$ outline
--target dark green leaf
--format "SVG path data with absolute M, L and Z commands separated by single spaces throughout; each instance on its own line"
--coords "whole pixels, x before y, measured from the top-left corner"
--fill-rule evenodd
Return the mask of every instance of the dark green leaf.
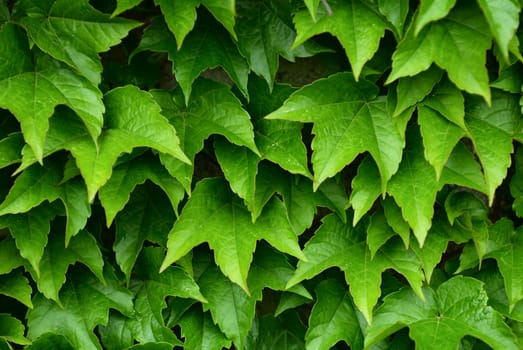
M 230 347 L 231 343 L 214 323 L 209 313 L 203 312 L 195 307 L 185 313 L 180 320 L 180 324 L 182 329 L 182 335 L 185 337 L 184 348 L 189 350 L 206 349 L 212 350 L 213 349 L 219 350 Z
M 0 273 L 1 275 L 10 273 L 12 270 L 25 264 L 26 260 L 22 258 L 16 246 L 14 238 L 8 237 L 0 240 Z
M 31 299 L 32 289 L 27 278 L 23 275 L 21 270 L 16 270 L 6 275 L 0 275 L 0 294 L 6 295 L 11 297 L 19 301 L 31 309 L 33 306 Z
M 76 350 L 73 346 L 67 339 L 65 336 L 54 333 L 45 333 L 32 342 L 32 344 L 26 347 L 26 350 Z
M 19 320 L 7 314 L 2 313 L 0 316 L 0 339 L 17 344 L 24 345 L 30 344 L 30 341 L 26 338 L 24 336 L 25 327 Z

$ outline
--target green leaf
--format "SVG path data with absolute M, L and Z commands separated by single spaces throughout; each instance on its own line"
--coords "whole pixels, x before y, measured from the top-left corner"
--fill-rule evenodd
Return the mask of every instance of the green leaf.
M 152 185 L 145 185 L 137 188 L 133 193 L 129 202 L 123 210 L 118 215 L 115 222 L 116 232 L 116 237 L 113 245 L 116 261 L 129 282 L 133 268 L 145 241 L 154 242 L 165 246 L 167 233 L 172 227 L 175 217 L 174 213 L 164 192 Z
M 386 82 L 389 83 L 401 77 L 413 76 L 429 68 L 433 61 L 441 68 L 446 70 L 450 80 L 460 88 L 470 93 L 481 95 L 486 101 L 490 103 L 490 92 L 486 67 L 486 50 L 490 48 L 491 41 L 483 15 L 476 6 L 469 2 L 467 7 L 461 4 L 450 12 L 448 16 L 437 22 L 428 24 L 417 36 L 413 27 L 410 28 L 405 37 L 398 46 L 392 57 L 392 71 Z M 430 1 L 434 3 L 441 3 L 434 1 Z M 464 66 L 463 62 L 468 62 Z
M 176 211 L 179 203 L 184 198 L 184 192 L 182 187 L 178 181 L 170 176 L 166 169 L 161 166 L 158 161 L 150 157 L 142 156 L 137 159 L 121 164 L 113 169 L 111 177 L 99 191 L 99 198 L 101 203 L 105 210 L 107 227 L 112 223 L 117 213 L 121 211 L 129 200 L 132 191 L 139 185 L 149 180 L 160 187 L 168 196 L 171 202 L 172 208 Z
M 329 349 L 342 340 L 346 342 L 352 348 L 358 349 L 363 347 L 363 336 L 354 306 L 345 286 L 333 279 L 328 279 L 322 281 L 316 288 L 316 302 L 311 312 L 308 329 L 305 337 L 307 349 Z
M 187 36 L 185 44 L 177 51 L 174 37 L 168 32 L 165 23 L 157 18 L 146 30 L 139 45 L 132 55 L 148 50 L 159 52 L 167 52 L 170 59 L 173 63 L 173 71 L 185 97 L 185 104 L 188 104 L 192 93 L 194 83 L 197 78 L 204 70 L 218 67 L 222 67 L 228 75 L 240 90 L 244 96 L 247 96 L 247 85 L 249 69 L 247 63 L 231 39 L 229 34 L 219 26 L 205 24 L 197 27 Z
M 409 224 L 405 221 L 402 215 L 401 210 L 391 197 L 387 197 L 380 202 L 384 210 L 385 217 L 389 226 L 391 227 L 394 232 L 400 236 L 406 248 L 410 247 L 410 232 L 411 232 Z
M 117 0 L 116 3 L 116 7 L 111 16 L 112 17 L 118 16 L 120 14 L 139 5 L 143 0 Z
M 436 179 L 436 175 L 433 168 L 424 158 L 422 144 L 416 127 L 411 127 L 407 134 L 407 148 L 404 154 L 404 158 L 397 173 L 393 176 L 388 185 L 388 192 L 400 207 L 404 218 L 410 225 L 420 245 L 422 245 L 430 228 L 434 211 L 433 207 L 440 185 Z
M 107 51 L 112 46 L 116 45 L 127 35 L 129 31 L 139 26 L 138 22 L 120 18 L 113 18 L 94 9 L 86 0 L 76 1 L 72 3 L 66 0 L 45 0 L 44 2 L 32 0 L 23 0 L 18 6 L 18 10 L 26 15 L 20 18 L 20 22 L 27 31 L 31 38 L 41 50 L 66 63 L 77 70 L 90 81 L 97 86 L 101 80 L 102 65 L 98 53 Z
M 235 30 L 236 17 L 238 16 L 236 12 L 236 0 L 201 0 L 202 3 L 206 8 L 214 17 L 217 21 L 221 23 L 224 27 L 235 40 L 236 42 L 238 39 Z
M 158 272 L 163 258 L 163 249 L 149 247 L 143 249 L 142 253 L 136 264 L 135 272 L 137 276 L 136 284 L 137 292 L 136 290 L 135 309 L 137 314 L 132 326 L 134 337 L 141 342 L 154 342 L 161 341 L 170 343 L 172 345 L 181 345 L 173 331 L 166 327 L 162 314 L 162 310 L 166 308 L 165 298 L 168 296 L 175 296 L 185 298 L 191 298 L 202 302 L 206 302 L 205 297 L 200 293 L 200 289 L 191 276 L 178 267 L 169 267 L 161 274 Z
M 28 339 L 24 337 L 24 333 L 25 329 L 24 325 L 17 319 L 7 314 L 3 313 L 0 316 L 0 339 L 17 344 L 23 345 L 27 345 L 31 343 Z
M 371 254 L 372 259 L 380 247 L 384 244 L 392 237 L 396 234 L 389 225 L 383 211 L 376 211 L 370 218 L 369 223 L 367 229 L 367 235 L 366 242 L 368 247 Z
M 179 50 L 182 46 L 187 35 L 194 27 L 197 15 L 196 11 L 196 7 L 200 5 L 201 0 L 176 0 L 172 1 L 160 0 L 155 0 L 155 4 L 159 5 L 165 18 L 166 23 L 169 29 L 174 35 L 176 39 L 177 49 Z
M 517 96 L 495 90 L 492 96 L 492 103 L 490 107 L 485 103 L 476 99 L 472 98 L 466 112 L 466 122 L 469 129 L 476 153 L 482 165 L 489 198 L 489 204 L 491 205 L 494 199 L 494 194 L 496 189 L 502 182 L 506 175 L 507 170 L 511 163 L 511 154 L 513 150 L 512 141 L 513 136 L 520 131 L 521 126 L 520 121 L 520 110 Z
M 487 304 L 487 296 L 480 281 L 468 277 L 456 276 L 441 284 L 436 291 L 428 287 L 424 287 L 425 303 L 418 299 L 410 289 L 404 288 L 387 296 L 382 306 L 376 310 L 373 324 L 369 327 L 364 347 L 369 348 L 380 340 L 406 326 L 410 329 L 410 337 L 416 342 L 416 348 L 423 349 L 432 349 L 436 343 L 438 349 L 447 350 L 458 348 L 461 339 L 467 335 L 480 339 L 492 348 L 507 349 L 520 349 L 509 327 L 504 323 L 502 317 Z
M 20 161 L 21 156 L 21 152 L 24 145 L 24 141 L 22 133 L 14 133 L 0 140 L 0 169 L 16 163 Z
M 72 238 L 68 247 L 65 248 L 64 240 L 62 236 L 53 232 L 49 235 L 47 244 L 44 253 L 40 262 L 40 274 L 38 275 L 31 273 L 37 285 L 39 291 L 48 299 L 53 300 L 59 304 L 65 306 L 66 301 L 59 299 L 59 292 L 66 280 L 66 272 L 69 266 L 74 264 L 78 261 L 87 266 L 97 277 L 100 281 L 104 282 L 103 270 L 104 262 L 99 248 L 94 237 L 86 231 L 82 231 Z
M 303 0 L 314 22 L 318 21 L 317 20 L 317 11 L 320 0 Z
M 312 159 L 314 174 L 314 186 L 315 190 L 326 179 L 333 176 L 348 164 L 352 162 L 358 154 L 368 151 L 376 162 L 380 171 L 383 191 L 387 182 L 398 168 L 404 143 L 387 111 L 385 99 L 380 98 L 376 99 L 376 87 L 368 81 L 355 82 L 351 74 L 341 72 L 326 79 L 321 79 L 295 92 L 287 99 L 282 107 L 267 116 L 268 119 L 280 119 L 314 123 L 313 132 L 315 137 L 312 143 L 313 152 Z
M 482 10 L 489 25 L 491 31 L 501 51 L 504 58 L 508 63 L 509 59 L 509 50 L 510 42 L 513 38 L 519 25 L 519 13 L 521 9 L 521 5 L 518 1 L 512 0 L 496 0 L 494 1 L 478 0 L 478 3 Z
M 105 349 L 109 350 L 126 349 L 134 344 L 134 339 L 131 326 L 132 319 L 128 318 L 117 312 L 110 312 L 107 324 L 105 325 L 99 325 L 97 329 L 100 335 L 100 339 Z
M 305 348 L 304 340 L 306 327 L 303 324 L 299 316 L 296 312 L 287 312 L 278 317 L 275 317 L 269 314 L 256 318 L 250 333 L 247 339 L 247 343 L 246 347 L 252 349 L 278 349 L 299 350 Z
M 353 225 L 355 226 L 364 215 L 368 212 L 379 195 L 381 193 L 379 171 L 375 163 L 370 156 L 366 156 L 359 165 L 357 174 L 352 181 L 352 191 L 349 200 L 349 205 L 354 209 Z
M 296 47 L 315 35 L 328 32 L 338 38 L 345 51 L 351 65 L 356 80 L 358 79 L 364 65 L 373 57 L 377 50 L 381 39 L 384 35 L 387 28 L 387 24 L 377 11 L 366 2 L 362 2 L 359 0 L 332 2 L 332 15 L 328 14 L 325 8 L 321 7 L 318 11 L 318 17 L 316 23 L 307 11 L 301 11 L 296 13 L 293 20 L 298 34 L 292 47 Z
M 25 264 L 26 260 L 21 257 L 15 243 L 14 238 L 8 237 L 0 241 L 0 275 L 7 274 L 11 272 L 12 270 Z
M 64 205 L 66 212 L 66 216 L 67 220 L 66 225 L 65 244 L 67 246 L 71 238 L 76 235 L 79 231 L 85 227 L 88 219 L 91 215 L 91 208 L 88 201 L 87 189 L 82 179 L 77 178 L 63 183 L 60 187 L 61 191 L 60 198 Z
M 343 270 L 355 304 L 370 324 L 372 320 L 372 310 L 380 295 L 381 274 L 388 268 L 392 268 L 405 276 L 413 289 L 421 295 L 422 276 L 420 263 L 410 250 L 405 250 L 397 240 L 380 251 L 372 258 L 365 241 L 365 236 L 349 224 L 343 224 L 335 215 L 329 215 L 323 219 L 323 224 L 306 244 L 304 250 L 307 261 L 299 261 L 294 275 L 286 286 L 290 287 L 305 279 L 310 279 L 330 267 L 337 266 Z M 348 250 L 351 254 L 347 255 Z
M 187 311 L 180 320 L 180 324 L 182 329 L 182 334 L 185 338 L 184 349 L 193 350 L 200 349 L 219 350 L 230 347 L 231 343 L 214 323 L 209 313 L 200 311 L 195 307 Z
M 256 298 L 253 296 L 248 296 L 243 289 L 225 277 L 217 267 L 211 266 L 205 270 L 198 281 L 203 294 L 208 301 L 208 305 L 213 319 L 227 338 L 232 340 L 236 348 L 243 349 L 244 341 L 251 327 L 255 313 Z
M 379 0 L 378 3 L 380 13 L 384 15 L 387 19 L 393 26 L 395 28 L 397 37 L 402 37 L 403 35 L 405 22 L 407 18 L 409 11 L 409 4 L 408 0 Z
M 18 269 L 6 275 L 0 275 L 0 294 L 6 295 L 15 299 L 19 301 L 28 307 L 33 309 L 33 305 L 31 299 L 32 289 L 27 278 L 23 275 L 22 271 Z
M 443 79 L 439 83 L 428 97 L 423 100 L 423 105 L 429 107 L 438 112 L 449 121 L 460 127 L 465 131 L 467 131 L 464 119 L 465 115 L 465 101 L 462 92 L 453 84 L 447 79 Z
M 102 349 L 93 331 L 96 326 L 106 324 L 108 319 L 109 308 L 115 309 L 126 315 L 133 314 L 132 296 L 129 291 L 118 286 L 112 281 L 104 285 L 84 269 L 77 269 L 74 274 L 70 275 L 60 294 L 60 299 L 63 306 L 60 306 L 53 301 L 45 298 L 42 294 L 37 294 L 33 300 L 34 308 L 27 313 L 28 324 L 28 339 L 35 339 L 49 332 L 53 332 L 65 336 L 75 349 L 98 350 Z M 74 241 L 79 236 L 75 236 L 71 242 L 71 246 Z
M 520 147 L 518 147 L 514 155 L 515 169 L 515 175 L 511 177 L 510 184 L 510 192 L 514 200 L 512 207 L 515 213 L 519 217 L 523 217 L 523 176 L 521 175 L 523 171 L 523 149 Z
M 179 219 L 169 233 L 167 245 L 168 251 L 162 266 L 162 270 L 185 255 L 194 247 L 206 241 L 215 253 L 216 263 L 227 277 L 247 291 L 247 275 L 257 240 L 263 239 L 278 249 L 301 259 L 305 258 L 298 245 L 296 235 L 288 220 L 283 204 L 275 198 L 267 204 L 264 212 L 253 225 L 249 213 L 238 198 L 231 193 L 226 183 L 221 179 L 204 179 L 198 183 L 191 197 L 185 206 Z M 202 222 L 201 217 L 208 218 Z
M 184 101 L 178 89 L 172 95 L 166 92 L 157 91 L 153 92 L 154 97 L 162 107 L 162 112 L 174 126 L 180 138 L 181 147 L 190 160 L 194 160 L 194 156 L 203 148 L 203 141 L 213 134 L 219 134 L 224 136 L 233 144 L 247 147 L 257 155 L 259 152 L 254 142 L 253 126 L 250 121 L 249 115 L 241 106 L 240 102 L 225 85 L 205 79 L 200 79 L 193 85 L 193 95 L 188 106 L 184 108 Z M 162 154 L 160 158 L 170 173 L 179 181 L 190 194 L 193 171 L 193 167 L 171 157 Z
M 432 0 L 422 0 L 419 9 L 416 19 L 415 26 L 415 35 L 417 36 L 420 32 L 428 23 L 436 21 L 445 18 L 456 4 L 456 0 L 446 0 L 442 1 Z
M 65 336 L 54 333 L 45 333 L 32 342 L 33 343 L 25 348 L 28 350 L 75 350 L 72 344 L 68 341 Z
M 18 62 L 10 66 L 0 67 L 0 107 L 8 109 L 14 114 L 21 124 L 25 141 L 30 145 L 38 161 L 42 161 L 44 144 L 49 126 L 48 121 L 57 105 L 66 105 L 76 112 L 83 121 L 93 139 L 97 138 L 101 131 L 103 120 L 104 106 L 102 102 L 102 94 L 95 85 L 66 66 L 38 52 L 33 55 L 29 50 L 27 42 L 19 28 L 11 24 L 7 24 L 0 30 L 0 41 L 10 41 L 14 43 L 0 54 L 1 59 Z M 30 63 L 27 59 L 35 61 Z
M 42 205 L 33 209 L 26 213 L 18 215 L 10 215 L 2 217 L 4 225 L 8 227 L 12 236 L 15 240 L 20 256 L 28 260 L 38 276 L 40 273 L 40 262 L 44 253 L 44 249 L 48 241 L 48 235 L 50 231 L 50 223 L 57 214 L 56 210 L 49 205 Z

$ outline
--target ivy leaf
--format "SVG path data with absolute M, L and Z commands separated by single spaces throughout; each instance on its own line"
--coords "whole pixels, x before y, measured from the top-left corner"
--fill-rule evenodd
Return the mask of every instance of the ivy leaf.
M 372 155 L 380 171 L 383 191 L 387 182 L 398 168 L 404 143 L 387 111 L 385 100 L 380 98 L 376 99 L 376 87 L 371 83 L 367 81 L 356 82 L 350 73 L 339 73 L 325 79 L 321 79 L 295 92 L 287 99 L 282 107 L 267 116 L 268 119 L 280 119 L 315 123 L 312 132 L 316 135 L 311 145 L 314 151 L 312 158 L 314 173 L 314 186 L 316 190 L 324 180 L 334 175 L 353 160 L 360 153 L 367 151 Z
M 116 3 L 116 7 L 111 16 L 112 17 L 118 16 L 120 14 L 139 5 L 143 0 L 117 0 Z
M 179 344 L 180 342 L 172 331 L 166 327 L 162 314 L 162 310 L 166 308 L 165 298 L 168 296 L 175 296 L 185 298 L 191 298 L 202 302 L 206 302 L 205 297 L 201 294 L 198 286 L 191 277 L 182 269 L 178 267 L 169 267 L 161 274 L 158 272 L 163 258 L 163 249 L 149 247 L 143 249 L 139 259 L 136 265 L 135 272 L 137 277 L 135 307 L 137 314 L 132 326 L 134 337 L 141 342 L 155 342 L 160 341 L 167 342 L 173 345 Z
M 369 156 L 366 156 L 360 164 L 358 168 L 357 174 L 352 181 L 352 191 L 349 200 L 349 205 L 354 209 L 353 224 L 355 226 L 359 221 L 370 209 L 381 192 L 381 188 L 379 171 L 376 165 Z
M 27 57 L 33 56 L 29 50 L 27 40 L 22 34 L 20 29 L 13 24 L 8 23 L 0 30 L 0 41 L 12 42 L 6 51 L 2 50 L 0 56 L 4 60 L 17 62 L 0 68 L 0 106 L 10 110 L 20 122 L 25 141 L 30 145 L 38 161 L 42 162 L 44 144 L 49 126 L 48 121 L 57 105 L 66 105 L 75 111 L 83 121 L 88 129 L 93 139 L 97 138 L 102 129 L 104 107 L 101 93 L 95 85 L 66 66 L 38 52 L 34 56 L 34 64 L 27 61 Z
M 436 179 L 436 175 L 433 168 L 425 159 L 423 153 L 423 149 L 420 138 L 417 134 L 417 128 L 413 127 L 407 133 L 407 148 L 404 154 L 404 158 L 397 173 L 393 176 L 388 185 L 388 192 L 400 207 L 404 218 L 410 225 L 420 245 L 422 245 L 430 228 L 433 214 L 434 212 L 433 205 L 435 201 L 437 192 L 440 188 L 440 184 Z
M 514 156 L 515 168 L 515 175 L 511 178 L 510 183 L 510 192 L 514 200 L 512 207 L 515 213 L 519 217 L 523 217 L 523 206 L 522 208 L 523 200 L 523 178 L 521 175 L 523 171 L 523 149 L 519 146 L 516 151 Z
M 492 348 L 520 349 L 514 336 L 499 314 L 487 304 L 487 296 L 480 281 L 468 277 L 456 276 L 443 283 L 435 290 L 428 287 L 424 287 L 425 303 L 416 297 L 410 289 L 404 288 L 385 297 L 383 305 L 376 310 L 373 324 L 369 327 L 364 347 L 369 348 L 380 340 L 406 326 L 410 329 L 410 337 L 416 342 L 416 348 L 423 349 L 432 349 L 435 343 L 442 350 L 458 348 L 461 339 L 467 335 L 480 339 Z
M 315 35 L 328 32 L 338 38 L 346 53 L 350 63 L 356 80 L 358 80 L 364 64 L 372 58 L 377 50 L 381 39 L 384 35 L 387 24 L 377 11 L 368 4 L 359 0 L 352 0 L 348 1 L 340 1 L 332 4 L 332 15 L 328 14 L 326 9 L 322 7 L 318 10 L 317 21 L 314 20 L 307 11 L 301 11 L 295 14 L 294 19 L 295 26 L 298 33 L 293 46 L 296 47 Z
M 26 263 L 26 260 L 21 257 L 15 243 L 14 238 L 8 237 L 0 241 L 0 274 L 7 274 L 16 268 L 22 266 Z
M 237 41 L 237 36 L 235 30 L 235 24 L 237 15 L 236 10 L 236 0 L 201 0 L 201 2 L 204 6 L 214 17 L 218 22 L 220 22 L 233 38 Z
M 227 338 L 232 340 L 236 348 L 243 349 L 244 341 L 251 328 L 255 313 L 256 297 L 247 295 L 244 290 L 224 276 L 217 267 L 211 266 L 200 276 L 198 282 L 203 294 L 208 301 L 208 305 L 213 319 Z M 236 311 L 231 313 L 231 309 Z
M 283 204 L 275 198 L 266 205 L 265 210 L 254 225 L 249 213 L 238 198 L 231 193 L 225 181 L 218 178 L 201 180 L 197 185 L 191 197 L 185 206 L 180 217 L 175 223 L 173 228 L 169 233 L 167 245 L 168 251 L 162 266 L 162 270 L 185 255 L 194 247 L 204 242 L 208 242 L 210 247 L 215 251 L 216 263 L 230 280 L 248 291 L 247 282 L 247 275 L 257 241 L 263 239 L 278 249 L 301 259 L 306 259 L 298 246 L 296 235 L 286 216 Z M 204 221 L 200 220 L 202 216 L 208 218 Z
M 509 59 L 509 50 L 510 42 L 513 38 L 519 25 L 519 13 L 521 9 L 521 5 L 517 1 L 511 0 L 500 0 L 494 1 L 478 0 L 478 3 L 483 12 L 491 30 L 504 58 L 508 63 Z
M 240 90 L 244 96 L 248 96 L 247 91 L 247 85 L 249 69 L 247 63 L 236 46 L 231 40 L 229 33 L 219 26 L 205 25 L 198 26 L 188 35 L 184 45 L 176 51 L 175 39 L 167 30 L 165 23 L 157 18 L 146 30 L 139 45 L 133 53 L 133 55 L 143 51 L 149 50 L 157 52 L 167 52 L 169 58 L 173 63 L 173 71 L 185 97 L 185 104 L 188 104 L 191 96 L 194 82 L 203 71 L 211 68 L 222 67 Z
M 176 39 L 177 49 L 179 50 L 182 46 L 187 35 L 194 27 L 197 18 L 196 7 L 200 4 L 200 0 L 176 0 L 172 1 L 160 0 L 155 0 L 155 4 L 160 7 L 165 18 L 166 23 L 169 29 L 174 35 Z
M 407 18 L 409 11 L 409 2 L 406 0 L 379 0 L 378 4 L 380 13 L 382 13 L 393 26 L 395 28 L 397 37 L 402 37 L 403 35 L 405 22 Z
M 31 343 L 24 335 L 25 328 L 23 324 L 16 318 L 4 313 L 0 314 L 0 324 L 2 325 L 0 329 L 0 339 L 5 341 L 10 342 L 21 345 L 28 345 Z M 11 348 L 8 344 L 9 350 Z
M 168 172 L 156 160 L 143 156 L 137 159 L 124 163 L 114 168 L 111 177 L 99 191 L 99 198 L 101 203 L 105 210 L 107 227 L 109 227 L 118 212 L 120 212 L 129 200 L 131 193 L 137 185 L 143 184 L 147 179 L 160 187 L 168 195 L 173 209 L 177 210 L 178 205 L 185 195 L 182 187 L 178 181 L 170 176 Z
M 465 131 L 467 131 L 464 119 L 465 115 L 465 101 L 462 92 L 453 84 L 447 79 L 443 79 L 439 83 L 428 97 L 423 100 L 423 105 L 428 107 L 438 112 L 449 121 L 460 127 Z
M 131 315 L 133 311 L 131 293 L 125 289 L 117 286 L 112 281 L 104 285 L 87 271 L 83 269 L 78 269 L 70 275 L 60 294 L 60 298 L 63 306 L 60 306 L 53 301 L 45 298 L 42 294 L 37 294 L 33 300 L 34 308 L 27 313 L 28 324 L 28 339 L 35 339 L 49 332 L 64 335 L 67 339 L 76 349 L 97 350 L 102 349 L 97 338 L 92 331 L 98 325 L 107 324 L 109 308 L 115 309 L 126 315 Z M 76 235 L 71 242 L 73 244 Z
M 342 340 L 346 342 L 350 347 L 358 349 L 363 347 L 363 336 L 357 316 L 351 299 L 344 285 L 332 279 L 328 279 L 321 282 L 316 288 L 316 302 L 311 312 L 308 329 L 305 338 L 307 348 L 314 349 L 330 349 L 337 343 Z
M 103 269 L 104 262 L 99 248 L 94 237 L 86 231 L 82 231 L 72 238 L 68 247 L 65 248 L 63 237 L 53 232 L 48 237 L 48 242 L 45 248 L 44 253 L 40 262 L 40 275 L 31 274 L 37 285 L 39 291 L 48 299 L 54 300 L 57 304 L 65 306 L 64 301 L 59 298 L 59 292 L 66 279 L 66 272 L 69 266 L 74 264 L 78 261 L 84 263 L 100 280 L 104 282 Z
M 165 246 L 166 234 L 171 228 L 175 218 L 174 213 L 164 192 L 152 185 L 149 186 L 145 185 L 136 189 L 133 193 L 129 202 L 123 210 L 118 215 L 115 222 L 116 232 L 116 236 L 113 248 L 118 265 L 129 282 L 133 268 L 145 241 L 154 242 Z
M 20 18 L 20 22 L 27 31 L 29 35 L 39 48 L 50 55 L 66 63 L 77 70 L 94 84 L 98 85 L 101 80 L 102 65 L 98 53 L 107 51 L 112 46 L 117 44 L 127 35 L 129 31 L 139 26 L 138 22 L 120 18 L 113 18 L 94 9 L 86 0 L 76 1 L 72 4 L 66 0 L 49 0 L 44 3 L 32 0 L 24 0 L 18 6 L 18 10 L 26 15 Z
M 344 271 L 346 280 L 350 288 L 355 304 L 370 324 L 372 320 L 372 310 L 380 295 L 381 273 L 390 267 L 404 275 L 413 289 L 421 296 L 421 290 L 422 276 L 420 263 L 410 250 L 405 250 L 397 240 L 380 251 L 372 258 L 365 241 L 365 235 L 355 229 L 349 224 L 344 224 L 335 216 L 331 214 L 323 219 L 323 224 L 306 244 L 304 250 L 307 261 L 299 261 L 294 275 L 289 281 L 286 287 L 290 287 L 303 280 L 312 278 L 328 268 L 337 266 Z M 346 255 L 347 250 L 351 252 L 350 256 Z
M 97 329 L 100 335 L 100 339 L 104 348 L 111 350 L 114 349 L 126 349 L 135 343 L 131 327 L 132 319 L 124 316 L 117 312 L 110 312 L 107 324 L 98 326 Z
M 184 349 L 192 350 L 201 349 L 214 349 L 219 350 L 230 347 L 231 343 L 214 323 L 209 313 L 203 312 L 194 306 L 189 311 L 185 312 L 183 316 L 180 320 L 180 324 L 182 329 L 182 334 L 185 338 Z
M 17 300 L 25 305 L 29 308 L 34 308 L 31 299 L 32 289 L 27 278 L 25 277 L 20 269 L 18 269 L 6 275 L 0 275 L 0 294 L 8 296 Z
M 471 2 L 468 6 L 460 5 L 452 10 L 444 19 L 427 25 L 417 36 L 413 27 L 410 28 L 405 37 L 400 43 L 392 58 L 392 70 L 387 80 L 387 84 L 404 76 L 413 76 L 429 68 L 433 61 L 441 68 L 446 70 L 451 81 L 455 83 L 459 88 L 471 93 L 481 95 L 488 103 L 490 99 L 490 92 L 486 67 L 486 56 L 485 52 L 489 49 L 491 41 L 483 15 Z M 461 62 L 470 62 L 465 66 Z M 430 3 L 439 3 L 434 0 Z M 438 46 L 438 50 L 432 49 Z
M 472 98 L 466 112 L 466 122 L 470 131 L 472 140 L 479 159 L 482 165 L 486 182 L 490 205 L 492 204 L 495 190 L 501 183 L 505 177 L 507 170 L 511 163 L 511 154 L 513 150 L 512 141 L 513 136 L 520 131 L 521 126 L 520 119 L 520 109 L 518 100 L 516 96 L 511 94 L 500 92 L 494 89 L 492 103 L 490 107 L 487 104 Z
M 225 85 L 210 80 L 200 79 L 193 85 L 193 95 L 188 106 L 184 108 L 184 101 L 178 89 L 172 95 L 166 92 L 157 91 L 153 92 L 155 98 L 162 107 L 163 112 L 177 131 L 180 138 L 181 147 L 190 160 L 203 148 L 203 141 L 213 134 L 219 134 L 224 136 L 232 143 L 239 146 L 245 146 L 259 156 L 259 152 L 254 141 L 253 127 L 250 121 L 249 115 L 241 106 L 240 102 Z M 171 174 L 178 179 L 188 193 L 191 193 L 191 184 L 193 172 L 193 167 L 169 156 L 161 155 L 160 159 Z
M 52 350 L 50 349 L 59 350 L 76 350 L 73 346 L 67 339 L 65 336 L 54 333 L 45 333 L 32 342 L 31 344 L 24 349 L 31 350 Z
M 57 214 L 56 210 L 51 205 L 41 205 L 26 213 L 17 215 L 10 215 L 2 217 L 0 226 L 5 226 L 9 228 L 12 237 L 15 239 L 16 247 L 19 251 L 20 256 L 28 260 L 38 276 L 40 273 L 40 262 L 44 253 L 44 249 L 48 241 L 48 235 L 50 231 L 50 222 Z
M 369 223 L 367 229 L 367 235 L 366 242 L 368 247 L 371 254 L 372 259 L 380 247 L 384 244 L 392 237 L 396 234 L 389 225 L 383 211 L 376 211 L 370 218 Z
M 91 208 L 88 201 L 87 189 L 84 182 L 79 178 L 64 182 L 60 187 L 61 191 L 60 198 L 64 205 L 66 212 L 66 216 L 67 220 L 66 224 L 65 245 L 67 246 L 71 238 L 77 234 L 80 230 L 84 228 L 91 213 Z
M 415 35 L 417 36 L 420 32 L 428 23 L 437 21 L 441 19 L 446 17 L 455 5 L 457 0 L 446 0 L 442 1 L 430 0 L 423 0 L 420 5 L 415 24 Z
M 387 223 L 392 229 L 395 233 L 399 235 L 403 242 L 406 249 L 410 246 L 410 238 L 411 232 L 410 227 L 404 219 L 402 215 L 401 210 L 391 197 L 387 197 L 381 200 L 381 204 L 384 210 L 384 212 Z
M 16 163 L 20 161 L 21 155 L 21 151 L 25 143 L 23 137 L 22 133 L 14 133 L 0 140 L 0 169 Z

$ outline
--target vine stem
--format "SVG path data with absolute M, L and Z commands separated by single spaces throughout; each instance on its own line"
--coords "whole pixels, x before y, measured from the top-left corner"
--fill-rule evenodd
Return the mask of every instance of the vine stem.
M 324 7 L 328 15 L 331 16 L 333 15 L 333 12 L 330 6 L 327 1 L 328 0 L 321 0 Z

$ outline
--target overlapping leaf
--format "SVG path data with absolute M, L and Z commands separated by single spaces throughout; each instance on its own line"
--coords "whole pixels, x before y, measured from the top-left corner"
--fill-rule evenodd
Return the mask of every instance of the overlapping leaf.
M 11 349 L 11 346 L 6 342 L 10 342 L 21 345 L 27 345 L 31 343 L 24 335 L 25 328 L 23 324 L 16 318 L 4 313 L 0 314 L 0 324 L 2 325 L 0 331 L 0 340 L 4 341 L 4 349 Z
M 231 342 L 225 336 L 217 327 L 209 314 L 209 313 L 194 308 L 184 313 L 184 314 L 180 321 L 183 336 L 185 336 L 184 349 L 193 350 L 201 349 L 218 350 L 229 347 Z
M 282 107 L 267 116 L 268 119 L 280 119 L 314 123 L 313 131 L 315 137 L 311 145 L 314 151 L 312 158 L 314 173 L 314 187 L 316 188 L 326 179 L 333 176 L 348 164 L 352 162 L 358 154 L 368 151 L 376 161 L 381 175 L 381 187 L 383 191 L 387 182 L 398 169 L 404 144 L 403 137 L 398 133 L 389 113 L 384 99 L 376 98 L 376 87 L 368 81 L 355 82 L 354 78 L 349 73 L 340 73 L 318 81 L 295 92 L 287 99 Z

